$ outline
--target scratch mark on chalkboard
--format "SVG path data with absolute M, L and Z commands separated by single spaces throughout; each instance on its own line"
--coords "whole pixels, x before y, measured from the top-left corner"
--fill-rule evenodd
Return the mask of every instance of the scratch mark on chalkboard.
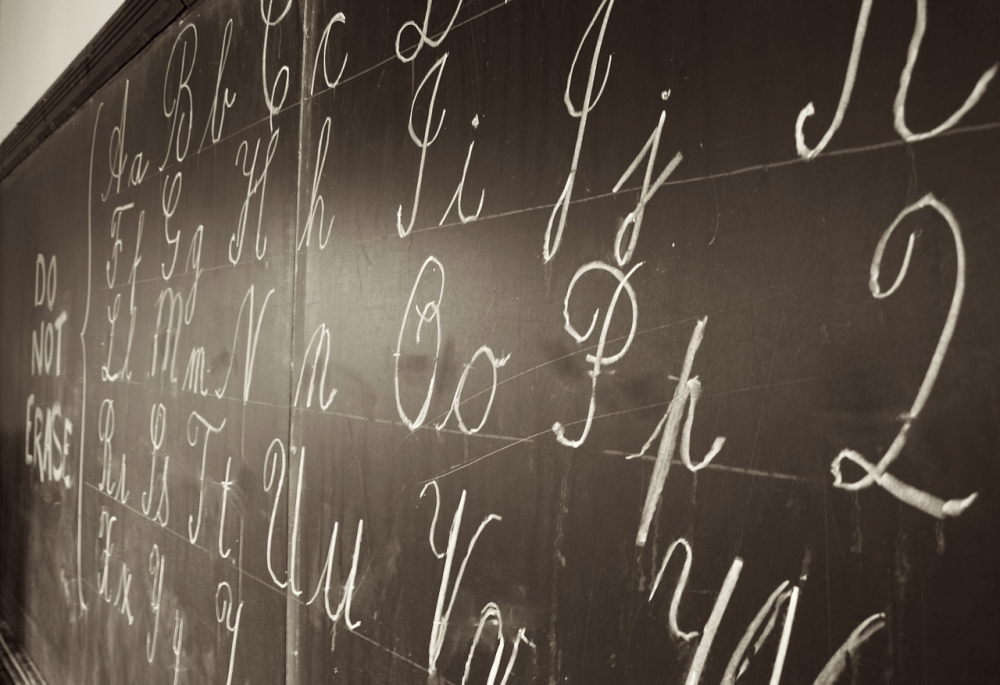
M 558 614 L 558 581 L 559 569 L 566 567 L 565 559 L 560 550 L 564 537 L 564 524 L 566 516 L 569 512 L 568 505 L 568 490 L 570 470 L 572 466 L 572 461 L 567 459 L 565 470 L 561 479 L 559 501 L 556 512 L 556 522 L 553 542 L 555 561 L 552 566 L 550 621 L 549 626 L 549 646 L 550 658 L 555 664 L 550 673 L 549 685 L 555 685 L 559 678 L 560 654 L 557 641 L 556 618 Z
M 583 641 L 583 650 L 581 656 L 582 663 L 586 664 L 587 656 L 587 647 L 591 615 L 591 611 L 593 606 L 593 599 L 596 575 L 597 555 L 594 555 L 592 560 L 590 578 L 588 584 L 587 608 L 585 617 L 585 621 Z
M 708 398 L 714 398 L 755 391 L 768 388 L 778 388 L 805 383 L 856 373 L 865 369 L 865 365 L 846 369 L 781 381 L 773 382 L 766 382 L 761 384 L 749 385 L 729 390 L 718 390 L 711 393 L 704 394 L 703 397 Z
M 719 229 L 721 216 L 717 189 L 714 176 L 709 176 L 712 188 L 715 207 L 715 226 L 712 238 L 707 245 L 711 246 L 717 237 Z M 708 161 L 708 156 L 703 143 L 699 143 L 699 146 L 705 156 L 707 167 Z
M 424 673 L 429 673 L 427 668 L 403 655 L 381 644 L 375 640 L 357 631 L 352 631 L 351 634 L 359 638 L 399 660 Z
M 516 438 L 509 444 L 487 453 L 479 457 L 447 470 L 439 475 L 421 482 L 420 484 L 424 485 L 436 480 L 452 475 L 459 471 L 474 465 L 484 460 L 508 449 L 524 443 L 532 443 L 536 439 L 551 432 L 547 429 L 523 438 Z M 572 422 L 570 425 L 578 422 Z
M 829 515 L 829 498 L 827 488 L 822 488 L 824 525 L 823 523 L 824 542 L 825 591 L 827 612 L 826 616 L 827 622 L 827 650 L 832 652 L 832 594 L 830 582 L 830 559 L 829 526 L 831 525 Z
M 906 147 L 906 153 L 908 165 L 908 174 L 907 193 L 906 197 L 909 198 L 917 193 L 917 163 L 915 149 L 911 146 Z
M 369 503 L 367 490 L 365 486 L 364 471 L 361 458 L 362 450 L 357 449 L 355 442 L 356 438 L 352 424 L 348 423 L 347 427 L 350 449 L 350 453 L 354 455 L 357 471 L 360 494 L 364 515 L 364 520 L 373 520 L 369 507 Z M 374 552 L 371 547 L 370 538 L 365 540 L 367 550 L 369 558 L 373 558 Z M 359 585 L 363 582 L 368 570 L 367 568 L 362 575 L 362 580 L 357 584 Z
M 858 494 L 854 492 L 851 503 L 851 528 L 852 538 L 850 550 L 851 554 L 862 554 L 863 543 L 861 523 L 861 515 L 860 502 Z
M 498 287 L 494 291 L 493 296 L 489 305 L 484 315 L 484 322 L 487 318 L 494 305 L 497 297 Z M 482 393 L 477 393 L 476 397 L 477 396 Z M 494 324 L 494 331 L 495 329 L 495 322 Z
M 754 469 L 757 458 L 757 448 L 760 435 L 762 422 L 765 411 L 777 353 L 781 339 L 781 333 L 784 323 L 785 311 L 783 307 L 780 319 L 768 372 L 767 382 L 764 387 L 764 392 L 760 407 L 750 458 L 750 468 Z M 747 500 L 735 549 L 738 551 L 741 547 L 747 521 L 749 517 L 749 511 L 754 491 L 756 475 L 751 473 L 751 480 L 748 490 Z

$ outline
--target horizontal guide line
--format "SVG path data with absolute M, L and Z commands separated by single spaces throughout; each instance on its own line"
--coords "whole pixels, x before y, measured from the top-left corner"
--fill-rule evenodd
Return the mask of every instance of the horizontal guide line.
M 909 142 L 902 139 L 853 148 L 825 151 L 815 159 L 805 160 L 798 157 L 782 161 L 764 163 L 696 177 L 668 180 L 662 184 L 664 187 L 677 186 L 758 172 L 804 164 L 818 164 L 817 160 L 827 157 L 837 157 L 924 143 L 940 137 L 983 132 L 1000 129 L 1000 122 L 993 122 L 979 125 L 949 129 L 925 141 Z M 541 205 L 480 216 L 473 224 L 532 212 L 552 209 L 558 203 L 554 202 Z M 328 244 L 328 248 L 348 247 L 392 239 L 396 235 L 388 232 L 383 236 L 350 242 Z M 414 228 L 411 234 L 424 233 L 440 229 L 468 227 L 468 223 L 464 224 L 460 221 Z M 607 192 L 599 194 L 570 200 L 570 206 L 614 197 L 617 193 Z M 620 189 L 617 194 L 641 191 L 643 186 L 635 186 Z
M 505 441 L 511 443 L 506 446 L 447 471 L 442 475 L 422 481 L 418 484 L 423 485 L 463 469 L 517 444 L 534 444 L 536 439 L 549 433 L 548 429 L 525 438 L 495 434 L 478 433 L 465 435 L 460 429 L 443 428 L 439 429 L 433 428 L 437 432 L 442 432 L 457 436 L 462 435 L 472 438 L 478 438 Z M 713 462 L 705 468 L 723 470 L 757 476 L 762 476 L 807 483 L 822 483 L 822 481 L 794 475 L 717 464 Z M 342 412 L 310 410 L 299 410 L 323 415 L 401 428 L 407 427 L 400 421 L 369 417 Z M 667 406 L 670 402 L 664 401 L 624 411 L 596 415 L 594 420 L 622 414 L 631 411 L 638 411 Z M 601 455 L 617 457 L 627 457 L 633 453 L 619 450 L 603 449 L 592 452 Z M 646 456 L 641 458 L 642 461 L 655 461 L 655 456 Z M 409 435 L 433 427 L 428 425 L 410 433 Z M 583 420 L 566 423 L 567 426 L 582 424 Z M 672 463 L 683 464 L 678 460 L 672 460 Z M 711 397 L 706 394 L 703 398 Z
M 235 264 L 227 263 L 214 266 L 205 266 L 199 268 L 201 273 L 226 269 L 234 269 L 238 267 L 252 266 L 254 262 L 250 257 L 245 260 L 241 260 Z M 95 290 L 99 292 L 113 292 L 120 289 L 130 288 L 132 284 L 127 281 L 123 283 L 110 288 L 102 285 Z M 152 277 L 154 278 L 136 279 L 134 281 L 136 285 L 151 283 L 162 282 L 167 285 L 170 281 L 166 280 L 161 277 Z M 172 277 L 180 277 L 193 274 L 192 270 L 173 274 Z M 294 252 L 289 255 L 294 258 Z

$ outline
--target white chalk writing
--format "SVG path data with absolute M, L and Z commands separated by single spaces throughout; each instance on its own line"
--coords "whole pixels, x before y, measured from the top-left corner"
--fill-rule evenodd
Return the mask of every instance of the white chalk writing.
M 977 104 L 997 72 L 1000 63 L 995 64 L 982 74 L 964 103 L 947 119 L 932 130 L 922 133 L 913 133 L 906 124 L 905 105 L 912 75 L 926 28 L 927 20 L 927 0 L 917 0 L 917 9 L 915 26 L 907 52 L 907 60 L 900 77 L 899 88 L 897 92 L 893 107 L 895 129 L 904 140 L 914 142 L 935 136 L 955 126 L 969 110 Z
M 242 400 L 245 405 L 248 399 L 253 377 L 254 364 L 262 321 L 269 299 L 274 292 L 273 288 L 269 290 L 257 316 L 256 328 L 253 323 L 255 285 L 250 285 L 242 301 L 235 328 L 232 347 L 235 351 L 239 334 L 239 329 L 243 316 L 244 310 L 249 302 L 249 311 L 247 319 L 247 336 L 244 359 L 244 371 Z M 221 399 L 225 394 L 235 355 L 230 360 L 223 386 L 215 391 L 216 397 Z
M 231 585 L 225 581 L 221 581 L 217 587 L 215 598 L 217 623 L 224 625 L 226 631 L 232 635 L 226 685 L 231 685 L 243 606 L 244 602 L 240 599 L 234 619 L 232 610 L 233 606 L 233 593 Z
M 248 180 L 247 191 L 240 212 L 237 229 L 231 236 L 229 244 L 229 262 L 234 265 L 238 263 L 243 249 L 247 220 L 249 215 L 251 199 L 259 192 L 257 225 L 255 243 L 255 255 L 258 260 L 263 259 L 267 245 L 267 237 L 261 243 L 261 233 L 268 172 L 278 145 L 280 129 L 276 129 L 271 133 L 263 164 L 263 169 L 255 179 L 260 143 L 260 138 L 256 141 L 253 159 L 248 168 L 249 143 L 245 140 L 241 143 L 236 156 L 236 165 L 240 166 L 240 156 L 243 156 L 242 173 Z
M 161 555 L 158 545 L 154 544 L 149 556 L 149 572 L 153 578 L 150 589 L 150 605 L 153 627 L 152 632 L 147 633 L 146 646 L 146 655 L 148 663 L 153 663 L 155 656 L 163 588 L 163 581 L 166 559 Z
M 877 464 L 871 464 L 859 453 L 850 449 L 843 449 L 831 464 L 835 487 L 855 491 L 877 484 L 901 501 L 939 519 L 961 515 L 977 497 L 975 493 L 964 499 L 946 501 L 903 482 L 886 472 L 905 447 L 911 429 L 927 401 L 939 374 L 956 326 L 965 290 L 966 255 L 959 225 L 950 209 L 931 194 L 927 195 L 904 209 L 880 238 L 871 264 L 869 286 L 874 298 L 882 299 L 890 296 L 899 288 L 906 276 L 916 235 L 910 235 L 905 256 L 896 280 L 887 291 L 883 291 L 879 282 L 882 258 L 888 241 L 901 222 L 911 214 L 924 208 L 934 209 L 948 223 L 955 245 L 957 265 L 953 295 L 945 323 L 926 373 L 909 412 L 902 416 L 902 425 L 891 445 Z M 866 475 L 856 482 L 844 482 L 840 464 L 845 458 L 864 469 Z
M 37 463 L 41 482 L 51 481 L 60 482 L 67 488 L 72 484 L 66 461 L 70 451 L 70 437 L 73 433 L 73 421 L 63 415 L 60 403 L 56 401 L 49 407 L 44 408 L 35 404 L 35 395 L 31 393 L 26 404 L 25 441 L 25 462 L 30 465 Z M 60 455 L 59 464 L 55 463 L 55 454 Z M 62 424 L 61 439 L 58 423 Z
M 411 430 L 415 430 L 422 425 L 426 417 L 432 396 L 437 370 L 441 339 L 440 306 L 444 294 L 445 280 L 444 268 L 440 261 L 431 255 L 422 265 L 408 299 L 398 337 L 395 355 L 395 395 L 398 414 L 402 420 Z M 411 420 L 403 408 L 400 395 L 399 364 L 403 340 L 411 307 L 419 285 L 427 267 L 433 264 L 440 274 L 440 285 L 436 299 L 429 301 L 422 307 L 414 307 L 419 319 L 415 334 L 415 341 L 419 343 L 423 324 L 433 322 L 435 326 L 435 351 L 433 368 L 424 400 L 416 418 Z
M 326 233 L 325 238 L 323 233 L 324 225 L 325 203 L 323 196 L 319 194 L 319 184 L 324 171 L 331 133 L 331 118 L 327 116 L 322 126 L 317 146 L 317 154 L 316 165 L 314 170 L 309 213 L 307 217 L 305 226 L 296 243 L 296 249 L 301 250 L 304 246 L 309 247 L 313 226 L 318 223 L 318 238 L 320 250 L 325 248 L 336 216 L 331 214 L 330 220 L 326 227 Z
M 202 139 L 199 146 L 199 152 L 204 146 L 206 137 L 211 131 L 211 141 L 214 145 L 221 140 L 226 110 L 232 107 L 235 102 L 236 96 L 235 92 L 231 94 L 227 86 L 224 91 L 220 102 L 219 94 L 233 33 L 233 21 L 231 17 L 225 26 L 218 67 L 214 93 L 211 106 Z
M 202 518 L 205 489 L 205 473 L 210 435 L 221 433 L 226 424 L 226 418 L 217 426 L 213 425 L 196 411 L 192 411 L 187 422 L 187 439 L 190 446 L 195 448 L 199 439 L 199 424 L 205 429 L 202 447 L 201 464 L 199 474 L 199 494 L 197 516 L 188 515 L 188 538 L 191 544 L 197 544 Z
M 420 497 L 424 496 L 428 489 L 432 487 L 435 495 L 435 507 L 428 537 L 432 553 L 439 559 L 445 559 L 430 636 L 428 663 L 428 672 L 432 677 L 437 671 L 437 661 L 444 643 L 448 628 L 450 615 L 470 557 L 481 533 L 491 521 L 500 521 L 501 517 L 494 514 L 487 515 L 481 522 L 470 540 L 454 581 L 450 580 L 467 493 L 463 491 L 449 531 L 446 550 L 442 552 L 438 550 L 434 540 L 441 503 L 440 491 L 436 481 L 431 481 L 421 490 Z M 449 583 L 451 583 L 451 592 L 445 607 Z
M 560 246 L 566 222 L 568 209 L 571 202 L 584 137 L 590 111 L 595 107 L 603 94 L 610 73 L 611 57 L 609 56 L 604 77 L 598 92 L 594 95 L 594 84 L 606 29 L 615 0 L 602 0 L 578 44 L 567 78 L 564 93 L 564 103 L 570 116 L 580 120 L 570 169 L 562 190 L 549 218 L 545 234 L 543 248 L 543 260 L 548 263 L 555 255 Z M 597 36 L 588 76 L 583 102 L 579 109 L 573 104 L 570 92 L 574 71 L 585 41 L 603 13 L 601 25 Z M 554 236 L 552 231 L 557 213 L 559 217 Z
M 326 394 L 326 381 L 330 358 L 330 333 L 325 324 L 321 324 L 312 335 L 304 353 L 303 358 L 307 360 L 314 343 L 316 344 L 312 364 L 309 365 L 304 361 L 301 368 L 292 406 L 299 406 L 300 393 L 306 367 L 311 365 L 311 372 L 308 389 L 305 396 L 305 408 L 311 407 L 314 394 L 318 391 L 318 400 L 321 408 L 326 411 L 332 403 L 337 391 L 334 387 Z M 316 378 L 321 353 L 325 353 L 318 389 L 316 387 Z
M 124 560 L 120 562 L 120 568 L 119 583 L 113 599 L 109 582 L 111 560 L 116 557 L 115 550 L 115 544 L 112 540 L 112 534 L 113 526 L 117 519 L 102 507 L 97 540 L 104 539 L 104 547 L 101 554 L 101 568 L 98 572 L 98 593 L 105 602 L 119 609 L 120 613 L 126 617 L 130 626 L 135 621 L 130 607 L 129 594 L 132 578 L 132 574 Z
M 482 610 L 475 634 L 468 655 L 463 676 L 462 685 L 467 685 L 475 651 L 480 642 L 484 629 L 489 622 L 496 624 L 497 634 L 497 643 L 495 655 L 487 678 L 486 685 L 494 685 L 501 664 L 505 646 L 505 639 L 503 635 L 503 624 L 502 615 L 497 604 L 490 602 Z M 500 685 L 505 685 L 510 676 L 522 642 L 534 647 L 533 643 L 525 637 L 525 628 L 520 628 L 514 638 L 512 648 L 504 674 L 500 681 Z
M 260 11 L 265 27 L 262 43 L 262 84 L 265 101 L 268 111 L 269 121 L 272 131 L 274 131 L 273 116 L 279 112 L 287 97 L 290 83 L 290 68 L 286 65 L 282 65 L 279 69 L 272 82 L 268 83 L 267 53 L 269 42 L 270 29 L 276 26 L 288 15 L 293 3 L 289 0 L 277 18 L 272 17 L 274 0 L 267 0 L 267 8 L 265 12 L 265 0 L 260 0 Z M 282 88 L 280 97 L 275 97 L 280 84 Z
M 797 119 L 795 128 L 796 148 L 800 157 L 804 159 L 811 159 L 823 151 L 827 146 L 842 122 L 848 106 L 855 82 L 863 44 L 873 0 L 863 0 L 856 27 L 847 69 L 841 94 L 833 120 L 825 133 L 815 148 L 809 148 L 805 142 L 804 125 L 807 119 L 815 114 L 815 105 L 810 101 L 800 112 Z
M 614 248 L 617 264 L 623 267 L 631 261 L 638 241 L 646 205 L 657 191 L 666 181 L 683 159 L 682 153 L 678 151 L 652 184 L 652 175 L 655 164 L 666 113 L 663 111 L 655 128 L 643 148 L 615 185 L 612 192 L 617 193 L 637 168 L 643 157 L 648 154 L 648 159 L 639 200 L 634 210 L 627 215 L 616 233 Z M 627 245 L 623 251 L 623 243 L 630 226 L 631 228 Z
M 404 63 L 413 61 L 425 44 L 431 47 L 437 47 L 444 41 L 454 24 L 462 5 L 462 0 L 458 0 L 449 22 L 443 32 L 435 39 L 430 37 L 429 23 L 433 6 L 433 0 L 427 0 L 422 26 L 411 20 L 403 24 L 397 32 L 395 40 L 396 57 Z M 404 32 L 407 28 L 413 28 L 417 30 L 418 36 L 418 42 L 409 54 L 404 54 L 401 45 L 401 39 Z
M 194 116 L 194 105 L 190 82 L 197 56 L 198 38 L 197 26 L 189 22 L 180 31 L 173 43 L 164 76 L 163 93 L 163 114 L 171 122 L 165 157 L 159 168 L 161 172 L 173 158 L 178 162 L 183 161 L 188 153 Z M 171 72 L 179 44 L 181 48 L 175 83 Z
M 396 224 L 398 233 L 401 238 L 407 237 L 412 230 L 418 209 L 426 159 L 427 150 L 437 139 L 444 121 L 446 111 L 442 109 L 437 128 L 432 137 L 430 133 L 435 113 L 434 107 L 443 71 L 448 59 L 448 53 L 446 53 L 434 63 L 415 90 L 411 104 L 410 113 L 408 121 L 408 130 L 411 140 L 421 149 L 421 153 L 412 210 L 408 225 L 404 228 L 402 221 L 402 205 L 398 207 Z M 414 113 L 418 100 L 424 87 L 435 72 L 435 79 L 426 113 L 426 119 L 423 136 L 419 138 L 414 128 Z
M 681 457 L 684 464 L 690 471 L 695 472 L 707 466 L 722 449 L 726 438 L 717 437 L 709 451 L 700 463 L 693 464 L 690 454 L 690 440 L 696 405 L 701 393 L 701 384 L 698 378 L 690 378 L 695 357 L 703 339 L 707 317 L 699 320 L 691 337 L 680 376 L 667 411 L 661 419 L 653 433 L 643 446 L 639 453 L 629 458 L 644 456 L 656 438 L 660 436 L 655 465 L 648 489 L 636 541 L 637 546 L 644 546 L 651 522 L 662 493 L 676 446 L 685 404 L 689 404 L 687 419 L 685 423 L 681 444 Z
M 113 452 L 112 441 L 115 431 L 115 409 L 113 399 L 103 399 L 100 409 L 98 420 L 98 438 L 103 445 L 102 456 L 102 473 L 99 490 L 118 500 L 121 504 L 126 504 L 130 493 L 126 488 L 126 478 L 127 470 L 125 453 L 122 453 L 117 482 L 113 479 Z
M 636 332 L 638 309 L 635 291 L 628 280 L 643 263 L 638 263 L 626 274 L 616 267 L 600 262 L 590 262 L 577 270 L 568 287 L 564 300 L 563 314 L 565 323 L 564 327 L 577 343 L 582 343 L 590 338 L 596 325 L 600 310 L 595 308 L 591 322 L 585 333 L 580 333 L 570 320 L 570 302 L 576 285 L 582 276 L 592 271 L 604 271 L 616 279 L 617 285 L 605 314 L 595 353 L 586 355 L 586 361 L 593 365 L 588 374 L 591 380 L 591 389 L 587 417 L 580 437 L 576 439 L 567 438 L 566 427 L 557 420 L 551 428 L 559 443 L 574 448 L 581 446 L 587 438 L 593 422 L 596 406 L 597 381 L 605 367 L 613 364 L 622 358 L 630 348 Z M 617 308 L 620 295 L 624 291 L 628 297 L 631 315 L 629 333 L 621 348 L 616 354 L 604 355 L 612 319 Z
M 151 407 L 150 418 L 150 439 L 152 446 L 152 456 L 150 470 L 150 478 L 148 490 L 142 493 L 141 500 L 142 514 L 159 523 L 162 527 L 166 527 L 169 517 L 168 473 L 170 457 L 164 454 L 162 470 L 160 477 L 160 494 L 155 512 L 151 509 L 155 490 L 155 479 L 157 467 L 157 452 L 162 446 L 166 430 L 166 409 L 162 403 L 156 403 Z
M 346 25 L 346 15 L 342 12 L 337 12 L 328 22 L 323 32 L 317 48 L 310 85 L 310 95 L 314 94 L 316 75 L 320 61 L 322 61 L 323 69 L 324 82 L 327 88 L 332 89 L 338 85 L 346 67 L 348 56 L 346 52 L 343 59 L 340 70 L 334 81 L 330 82 L 326 57 L 329 43 L 329 39 L 332 28 L 335 23 L 341 23 Z

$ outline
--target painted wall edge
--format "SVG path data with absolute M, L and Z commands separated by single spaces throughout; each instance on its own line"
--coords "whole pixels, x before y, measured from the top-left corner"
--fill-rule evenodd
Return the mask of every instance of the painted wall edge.
M 4 178 L 35 150 L 77 110 L 82 106 L 154 38 L 182 14 L 203 0 L 126 0 L 53 84 L 0 144 L 0 179 Z

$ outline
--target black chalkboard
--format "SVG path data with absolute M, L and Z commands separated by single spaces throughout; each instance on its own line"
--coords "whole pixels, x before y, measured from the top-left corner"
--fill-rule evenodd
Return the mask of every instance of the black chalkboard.
M 1000 10 L 991 2 L 545 2 L 482 0 L 332 3 L 288 0 L 205 0 L 173 22 L 0 182 L 2 418 L 0 612 L 49 683 L 407 683 L 790 682 L 991 683 L 1000 679 L 998 514 L 1000 218 L 1000 103 L 996 73 Z

